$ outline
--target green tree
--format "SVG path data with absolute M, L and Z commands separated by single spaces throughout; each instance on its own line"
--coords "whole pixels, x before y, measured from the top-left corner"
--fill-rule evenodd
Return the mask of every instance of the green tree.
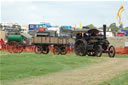
M 128 30 L 128 27 L 126 27 L 122 29 L 127 30 Z
M 97 27 L 96 27 L 92 24 L 86 26 L 93 29 L 97 29 Z
M 109 27 L 114 35 L 115 37 L 116 35 L 116 31 L 117 33 L 120 29 L 120 28 L 116 26 L 116 23 L 112 23 L 112 25 L 111 23 Z

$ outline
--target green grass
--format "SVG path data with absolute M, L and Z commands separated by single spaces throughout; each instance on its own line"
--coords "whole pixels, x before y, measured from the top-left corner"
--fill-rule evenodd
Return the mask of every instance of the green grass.
M 105 81 L 99 84 L 100 85 L 128 85 L 128 71 L 125 72 L 125 73 L 115 76 L 113 79 Z
M 93 57 L 82 57 L 76 56 L 73 54 L 61 55 L 63 56 L 58 55 L 54 55 L 51 53 L 47 55 L 39 54 L 35 54 L 30 52 L 28 53 L 16 54 L 12 54 L 0 55 L 0 73 L 1 73 L 0 77 L 0 81 L 11 81 L 19 79 L 26 78 L 30 77 L 43 75 L 51 73 L 56 72 L 67 70 L 69 70 L 80 67 L 85 66 L 85 67 L 91 64 L 101 62 L 105 59 L 101 58 Z

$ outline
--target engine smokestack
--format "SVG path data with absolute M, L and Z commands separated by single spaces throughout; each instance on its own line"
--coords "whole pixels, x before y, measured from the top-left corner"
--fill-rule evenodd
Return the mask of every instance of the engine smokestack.
M 106 25 L 104 23 L 103 27 L 104 39 L 106 39 Z

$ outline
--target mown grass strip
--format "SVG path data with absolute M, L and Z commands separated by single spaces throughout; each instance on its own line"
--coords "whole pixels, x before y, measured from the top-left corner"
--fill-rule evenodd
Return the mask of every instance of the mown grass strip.
M 128 85 L 128 71 L 127 71 L 123 73 L 119 75 L 118 75 L 113 78 L 109 80 L 104 81 L 97 85 Z

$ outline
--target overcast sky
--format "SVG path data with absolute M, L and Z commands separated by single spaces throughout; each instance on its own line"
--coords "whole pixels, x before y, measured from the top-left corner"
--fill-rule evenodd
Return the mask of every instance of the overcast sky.
M 104 24 L 110 25 L 111 23 L 116 22 L 118 26 L 119 25 L 116 18 L 117 12 L 121 5 L 123 5 L 125 10 L 122 14 L 122 21 L 124 25 L 124 26 L 128 26 L 128 1 L 42 1 L 38 0 L 38 1 L 33 0 L 25 1 L 17 1 L 15 0 L 11 1 L 3 0 L 1 3 L 1 22 L 15 22 L 19 24 L 25 24 L 45 22 L 49 22 L 54 25 L 71 25 L 80 24 L 81 21 L 82 23 L 82 25 L 94 24 L 94 25 L 99 27 L 103 25 Z

